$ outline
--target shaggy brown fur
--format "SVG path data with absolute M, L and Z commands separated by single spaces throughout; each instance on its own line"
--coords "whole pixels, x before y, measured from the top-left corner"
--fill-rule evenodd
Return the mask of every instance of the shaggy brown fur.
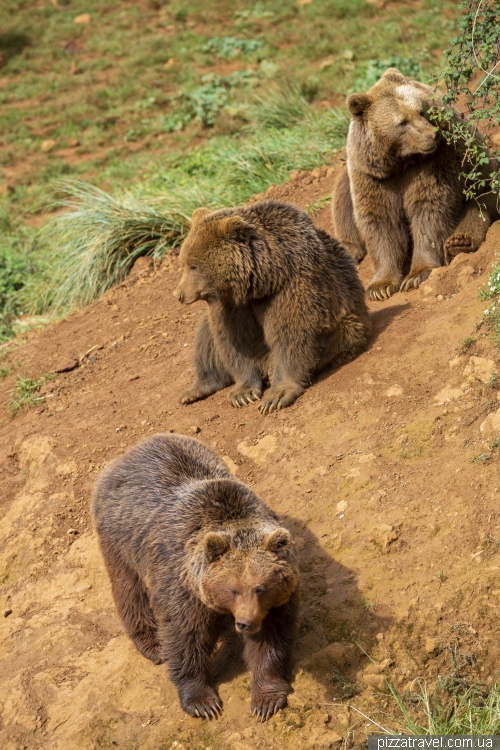
M 286 705 L 290 688 L 289 675 L 298 614 L 299 590 L 298 565 L 294 544 L 288 531 L 280 527 L 276 514 L 252 491 L 233 477 L 223 462 L 200 442 L 181 435 L 157 435 L 147 439 L 110 464 L 100 475 L 93 493 L 93 514 L 101 550 L 111 582 L 115 603 L 127 632 L 142 655 L 157 664 L 167 661 L 171 679 L 177 688 L 182 708 L 191 715 L 212 718 L 222 710 L 222 703 L 209 678 L 209 660 L 229 614 L 233 616 L 237 632 L 243 635 L 245 657 L 252 671 L 252 712 L 264 720 Z
M 265 200 L 249 206 L 218 210 L 199 209 L 194 213 L 192 228 L 182 247 L 180 257 L 185 269 L 174 296 L 186 305 L 203 298 L 208 304 L 208 312 L 198 330 L 195 348 L 196 384 L 181 395 L 181 403 L 189 403 L 205 397 L 231 384 L 235 384 L 229 395 L 229 402 L 238 408 L 262 397 L 264 381 L 269 377 L 271 385 L 259 408 L 263 414 L 291 405 L 310 383 L 313 374 L 330 363 L 341 364 L 351 360 L 365 348 L 370 332 L 370 320 L 354 262 L 344 248 L 324 231 L 316 229 L 308 215 L 290 205 Z
M 475 201 L 466 202 L 459 178 L 464 152 L 463 144 L 448 145 L 442 133 L 428 120 L 428 109 L 437 101 L 430 87 L 406 77 L 391 67 L 366 94 L 351 94 L 346 101 L 351 114 L 347 148 L 347 164 L 338 177 L 332 198 L 332 212 L 334 233 L 358 262 L 369 252 L 375 268 L 375 275 L 366 289 L 371 299 L 387 298 L 396 291 L 417 288 L 433 268 L 440 266 L 458 253 L 475 251 L 484 239 L 490 223 L 498 218 L 496 196 L 489 194 L 480 197 L 480 205 Z M 485 168 L 485 174 L 497 165 L 493 160 Z M 411 267 L 403 279 L 404 269 L 411 258 Z

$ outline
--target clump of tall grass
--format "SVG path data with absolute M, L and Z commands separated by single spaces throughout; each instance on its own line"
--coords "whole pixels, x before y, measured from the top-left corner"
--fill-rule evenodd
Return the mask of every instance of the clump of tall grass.
M 43 285 L 27 287 L 23 303 L 25 310 L 41 312 L 50 308 L 60 313 L 89 303 L 125 277 L 136 259 L 143 254 L 158 259 L 169 249 L 179 245 L 189 230 L 191 213 L 199 206 L 214 208 L 241 204 L 252 196 L 286 180 L 292 170 L 311 169 L 327 162 L 344 143 L 348 125 L 346 112 L 331 110 L 317 112 L 291 89 L 285 89 L 279 101 L 261 99 L 254 104 L 259 110 L 259 123 L 252 134 L 236 139 L 217 137 L 166 166 L 161 165 L 130 193 L 114 197 L 93 186 L 80 181 L 60 181 L 56 186 L 58 193 L 65 195 L 56 205 L 63 210 L 42 230 L 45 247 L 50 247 L 50 272 Z
M 412 735 L 497 735 L 500 731 L 500 686 L 497 681 L 489 688 L 478 684 L 472 685 L 462 681 L 444 677 L 439 679 L 433 689 L 429 690 L 426 683 L 417 679 L 410 693 L 401 694 L 391 683 L 387 682 L 392 704 L 398 711 L 396 716 L 380 711 L 383 717 L 381 721 L 391 734 L 400 733 Z

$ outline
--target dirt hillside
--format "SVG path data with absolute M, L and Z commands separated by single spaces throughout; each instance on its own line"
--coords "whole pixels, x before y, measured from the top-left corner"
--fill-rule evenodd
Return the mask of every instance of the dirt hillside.
M 178 394 L 192 382 L 193 336 L 204 304 L 183 307 L 171 296 L 179 275 L 175 257 L 153 269 L 143 260 L 127 280 L 96 303 L 33 335 L 7 357 L 14 372 L 1 382 L 0 453 L 1 489 L 0 551 L 1 587 L 0 746 L 5 750 L 112 748 L 171 749 L 328 748 L 347 738 L 347 747 L 377 729 L 349 705 L 380 721 L 386 677 L 404 691 L 416 676 L 432 682 L 438 674 L 470 675 L 490 685 L 499 668 L 500 529 L 498 452 L 487 443 L 500 433 L 497 352 L 478 323 L 485 305 L 477 299 L 500 242 L 498 222 L 475 256 L 458 256 L 449 268 L 436 270 L 420 290 L 371 305 L 375 332 L 367 352 L 342 369 L 325 373 L 291 408 L 264 418 L 255 406 L 232 410 L 223 392 L 186 408 L 178 405 Z M 145 436 L 161 430 L 196 435 L 219 454 L 240 479 L 248 483 L 279 512 L 296 537 L 301 553 L 303 602 L 291 707 L 261 726 L 249 714 L 249 675 L 237 661 L 220 668 L 220 692 L 225 706 L 222 720 L 208 724 L 184 716 L 165 671 L 138 655 L 116 616 L 88 514 L 90 490 L 98 472 L 108 461 Z M 269 195 L 307 207 L 330 192 L 334 169 L 330 166 L 271 189 Z M 81 365 L 60 374 L 44 387 L 45 401 L 12 417 L 7 407 L 16 374 L 36 375 L 73 367 L 78 359 Z M 315 217 L 319 226 L 329 229 L 329 209 L 326 205 Z M 359 268 L 364 282 L 370 278 L 369 262 Z

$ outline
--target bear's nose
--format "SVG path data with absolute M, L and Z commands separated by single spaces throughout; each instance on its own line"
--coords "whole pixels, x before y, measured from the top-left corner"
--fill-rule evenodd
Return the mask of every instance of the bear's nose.
M 184 301 L 184 297 L 183 293 L 176 289 L 175 291 L 174 289 L 173 296 L 177 299 L 182 303 Z
M 239 620 L 236 622 L 236 626 L 239 631 L 243 633 L 248 631 L 252 623 L 248 620 Z

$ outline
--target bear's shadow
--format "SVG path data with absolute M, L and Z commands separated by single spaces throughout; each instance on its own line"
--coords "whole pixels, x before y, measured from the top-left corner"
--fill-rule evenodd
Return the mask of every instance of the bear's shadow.
M 294 652 L 293 680 L 301 669 L 310 674 L 328 689 L 332 697 L 344 697 L 346 689 L 356 684 L 358 674 L 370 653 L 391 624 L 392 619 L 388 609 L 368 600 L 359 590 L 357 576 L 355 572 L 334 559 L 334 555 L 325 550 L 315 535 L 301 520 L 288 516 L 281 516 L 280 521 L 291 533 L 300 548 L 301 594 L 301 609 L 299 631 Z M 233 618 L 228 617 L 227 625 L 212 658 L 211 675 L 216 685 L 229 682 L 248 671 L 242 657 L 243 641 L 235 631 Z
M 366 348 L 367 353 L 371 350 L 384 330 L 390 326 L 395 319 L 409 308 L 409 303 L 404 303 L 390 306 L 370 312 L 372 323 L 372 332 Z M 333 364 L 327 366 L 314 377 L 313 383 L 318 383 L 329 378 L 336 372 L 342 369 L 343 365 Z

